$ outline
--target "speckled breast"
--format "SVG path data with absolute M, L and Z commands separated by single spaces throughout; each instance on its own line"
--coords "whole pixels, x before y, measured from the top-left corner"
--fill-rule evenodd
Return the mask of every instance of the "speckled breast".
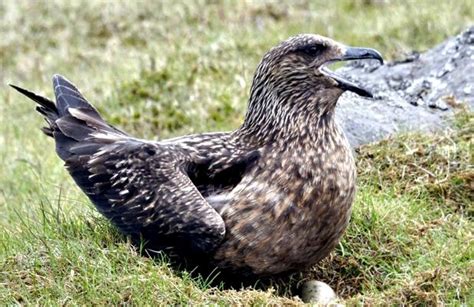
M 258 165 L 249 173 L 231 193 L 231 202 L 220 211 L 226 224 L 226 238 L 213 257 L 218 266 L 240 272 L 251 272 L 257 275 L 270 275 L 295 270 L 304 269 L 316 263 L 324 257 L 335 247 L 348 224 L 355 191 L 355 167 L 351 150 L 344 136 L 340 134 L 330 138 L 325 138 L 316 143 L 300 142 L 277 148 L 270 146 L 262 149 L 262 158 Z

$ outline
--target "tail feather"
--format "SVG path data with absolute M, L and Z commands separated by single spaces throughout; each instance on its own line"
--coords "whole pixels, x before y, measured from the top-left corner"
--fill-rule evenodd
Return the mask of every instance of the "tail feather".
M 104 144 L 99 140 L 94 138 L 95 132 L 102 132 L 111 133 L 117 136 L 127 136 L 125 133 L 107 124 L 94 107 L 90 104 L 73 84 L 63 77 L 59 75 L 54 75 L 53 80 L 54 89 L 56 100 L 56 104 L 49 99 L 17 86 L 10 85 L 15 89 L 22 94 L 35 101 L 38 105 L 36 109 L 45 119 L 49 126 L 41 128 L 45 134 L 54 138 L 56 142 L 56 150 L 59 156 L 65 161 L 71 158 L 78 153 L 85 154 L 92 154 L 98 150 Z
M 58 111 L 54 102 L 42 96 L 36 94 L 32 92 L 17 86 L 10 84 L 10 86 L 22 94 L 26 96 L 34 101 L 38 104 L 36 110 L 43 115 L 48 124 L 48 127 L 43 127 L 42 130 L 46 135 L 53 137 L 53 130 L 50 128 L 59 117 Z
M 42 114 L 47 115 L 54 115 L 56 116 L 50 119 L 57 119 L 58 114 L 57 109 L 55 103 L 47 98 L 44 97 L 36 94 L 32 92 L 17 86 L 10 84 L 10 86 L 17 90 L 19 92 L 38 103 L 39 104 L 41 109 L 44 113 Z

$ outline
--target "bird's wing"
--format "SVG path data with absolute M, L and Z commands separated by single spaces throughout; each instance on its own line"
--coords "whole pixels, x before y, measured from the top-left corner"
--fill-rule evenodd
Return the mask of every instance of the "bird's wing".
M 221 217 L 204 199 L 187 175 L 188 160 L 185 153 L 175 146 L 144 141 L 133 138 L 106 123 L 99 114 L 70 82 L 59 75 L 55 75 L 53 81 L 57 103 L 18 87 L 13 86 L 19 91 L 39 104 L 37 109 L 46 119 L 49 126 L 45 130 L 46 134 L 55 137 L 57 154 L 64 160 L 68 170 L 75 181 L 87 195 L 100 211 L 125 233 L 136 237 L 143 236 L 146 240 L 153 241 L 153 246 L 165 246 L 177 243 L 198 252 L 210 252 L 224 238 L 225 226 Z
M 170 148 L 127 138 L 110 142 L 110 135 L 95 134 L 89 141 L 72 147 L 72 155 L 66 161 L 66 166 L 75 181 L 88 196 L 100 211 L 125 233 L 135 235 L 142 235 L 148 240 L 165 245 L 171 240 L 180 240 L 181 245 L 188 245 L 196 251 L 209 252 L 222 240 L 225 232 L 224 222 L 221 217 L 205 200 L 186 174 L 186 167 L 179 154 Z

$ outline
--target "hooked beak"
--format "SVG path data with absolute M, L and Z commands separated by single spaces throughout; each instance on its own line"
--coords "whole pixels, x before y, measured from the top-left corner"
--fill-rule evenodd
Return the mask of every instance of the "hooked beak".
M 346 47 L 344 52 L 341 56 L 331 60 L 326 63 L 327 64 L 334 62 L 367 59 L 373 59 L 378 60 L 381 65 L 383 65 L 383 59 L 380 53 L 375 50 L 370 48 L 350 47 Z M 341 89 L 351 91 L 361 96 L 366 97 L 372 98 L 374 96 L 369 91 L 359 86 L 354 83 L 339 76 L 330 70 L 325 66 L 321 67 L 321 72 L 328 76 L 337 81 L 338 85 Z
M 347 47 L 345 52 L 343 55 L 339 60 L 345 61 L 350 60 L 369 59 L 373 59 L 378 60 L 381 65 L 383 65 L 383 60 L 382 56 L 377 50 L 369 48 L 351 47 Z

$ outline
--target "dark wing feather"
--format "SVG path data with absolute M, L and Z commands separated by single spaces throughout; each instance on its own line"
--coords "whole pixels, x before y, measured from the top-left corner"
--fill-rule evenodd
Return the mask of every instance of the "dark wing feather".
M 237 151 L 233 154 L 225 152 L 220 152 L 216 150 L 217 155 L 208 160 L 211 163 L 196 163 L 192 164 L 188 172 L 189 176 L 191 180 L 201 193 L 205 197 L 215 194 L 225 193 L 231 191 L 242 179 L 245 173 L 255 165 L 260 157 L 260 152 L 257 150 L 252 150 L 244 152 Z
M 76 182 L 96 205 L 100 212 L 110 219 L 121 231 L 136 237 L 141 235 L 155 246 L 165 246 L 178 239 L 181 246 L 190 247 L 193 251 L 204 252 L 211 252 L 223 238 L 225 231 L 224 222 L 218 213 L 208 204 L 188 177 L 179 153 L 176 149 L 156 144 L 146 143 L 132 139 L 124 139 L 112 142 L 101 147 L 95 147 L 93 143 L 77 145 L 70 148 L 74 155 L 66 161 L 66 166 Z M 102 141 L 100 134 L 89 140 L 95 143 L 110 142 L 110 135 L 105 135 Z
M 170 144 L 166 145 L 146 142 L 135 139 L 106 123 L 95 108 L 91 106 L 74 85 L 60 75 L 54 75 L 53 81 L 57 103 L 21 88 L 13 86 L 17 90 L 39 104 L 38 110 L 46 119 L 48 126 L 42 131 L 55 138 L 57 154 L 66 162 L 66 167 L 76 182 L 101 212 L 115 224 L 120 230 L 136 239 L 142 237 L 158 248 L 173 247 L 181 247 L 204 253 L 211 252 L 224 237 L 225 226 L 221 217 L 205 200 L 186 174 L 187 156 L 183 151 Z
M 39 105 L 35 108 L 39 113 L 43 115 L 45 119 L 48 124 L 48 127 L 43 127 L 42 130 L 45 134 L 52 137 L 52 131 L 50 126 L 54 124 L 54 121 L 58 119 L 58 114 L 56 106 L 53 101 L 49 99 L 36 94 L 32 92 L 17 86 L 11 84 L 9 85 L 19 92 L 37 103 Z

